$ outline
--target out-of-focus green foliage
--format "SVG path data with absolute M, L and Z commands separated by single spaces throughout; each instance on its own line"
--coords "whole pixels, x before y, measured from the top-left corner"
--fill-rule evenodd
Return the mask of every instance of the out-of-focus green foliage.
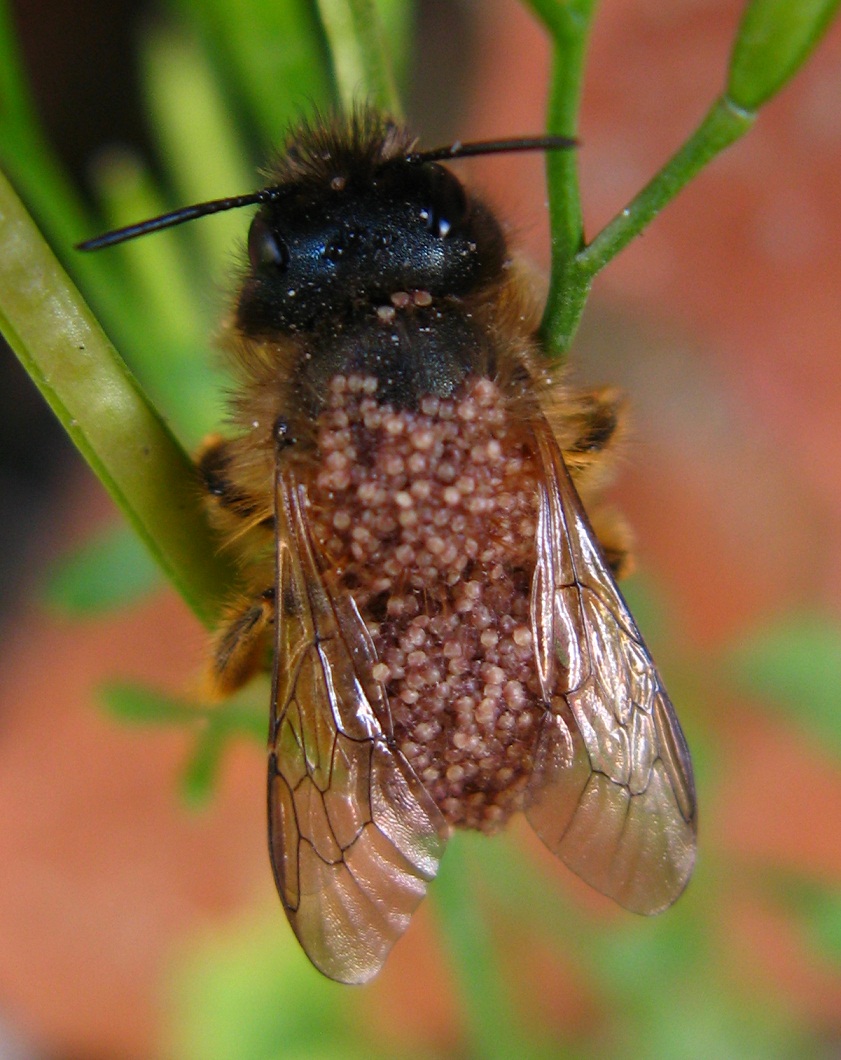
M 159 570 L 135 533 L 127 525 L 120 525 L 93 538 L 73 552 L 64 556 L 49 570 L 45 593 L 46 602 L 69 615 L 94 615 L 141 597 L 160 584 Z
M 222 756 L 230 739 L 236 736 L 243 736 L 265 743 L 267 728 L 265 705 L 270 695 L 266 680 L 258 680 L 246 691 L 222 704 L 204 705 L 185 701 L 157 693 L 144 686 L 112 682 L 101 691 L 108 712 L 125 723 L 142 725 L 171 726 L 193 730 L 196 734 L 193 750 L 184 769 L 182 787 L 186 800 L 196 807 L 208 801 L 214 789 Z
M 767 866 L 757 883 L 759 887 L 779 909 L 783 911 L 801 933 L 805 945 L 815 953 L 829 969 L 841 971 L 841 893 L 832 883 L 776 866 Z
M 389 1057 L 360 1019 L 354 993 L 315 973 L 275 909 L 266 916 L 248 918 L 243 924 L 209 934 L 179 960 L 171 989 L 174 1016 L 164 1054 L 186 1060 L 363 1060 Z
M 729 660 L 729 669 L 744 686 L 778 709 L 792 723 L 824 749 L 841 758 L 841 626 L 829 619 L 816 615 L 792 615 L 773 626 L 758 630 L 742 639 Z

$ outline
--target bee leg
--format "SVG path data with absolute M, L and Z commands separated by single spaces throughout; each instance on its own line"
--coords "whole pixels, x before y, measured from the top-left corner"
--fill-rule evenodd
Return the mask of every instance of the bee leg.
M 206 679 L 206 693 L 213 698 L 225 698 L 247 683 L 263 666 L 266 658 L 270 629 L 275 619 L 275 592 L 273 588 L 265 590 L 258 598 L 238 602 L 229 609 L 212 643 L 212 656 Z
M 632 573 L 634 566 L 632 551 L 633 535 L 624 517 L 612 509 L 598 503 L 599 492 L 611 476 L 616 453 L 626 428 L 626 404 L 623 394 L 614 387 L 603 387 L 571 395 L 562 421 L 557 424 L 565 462 L 581 495 L 605 559 L 615 577 L 620 579 Z
M 578 487 L 586 490 L 591 485 L 599 485 L 611 467 L 614 454 L 625 432 L 626 416 L 626 402 L 621 392 L 612 386 L 571 394 L 563 418 L 556 427 L 565 462 Z
M 590 506 L 588 513 L 591 525 L 602 551 L 603 556 L 614 577 L 619 581 L 633 573 L 636 565 L 633 553 L 633 533 L 624 517 L 611 507 Z
M 223 530 L 229 529 L 230 524 L 242 520 L 253 520 L 261 507 L 259 502 L 234 484 L 230 475 L 234 442 L 215 434 L 207 437 L 202 444 L 196 456 L 196 467 L 200 482 L 209 499 L 213 517 Z

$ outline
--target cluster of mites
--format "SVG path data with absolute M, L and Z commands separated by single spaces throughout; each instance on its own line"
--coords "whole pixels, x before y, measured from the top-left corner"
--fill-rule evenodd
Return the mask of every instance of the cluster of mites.
M 533 455 L 499 388 L 488 378 L 471 378 L 453 398 L 425 397 L 415 411 L 378 402 L 376 377 L 338 375 L 332 380 L 329 403 L 317 422 L 321 469 L 312 488 L 311 528 L 329 566 L 340 574 L 372 632 L 378 658 L 372 676 L 386 687 L 396 742 L 450 823 L 493 832 L 519 807 L 532 770 L 534 745 L 543 711 L 533 654 L 529 612 L 535 549 L 537 474 Z

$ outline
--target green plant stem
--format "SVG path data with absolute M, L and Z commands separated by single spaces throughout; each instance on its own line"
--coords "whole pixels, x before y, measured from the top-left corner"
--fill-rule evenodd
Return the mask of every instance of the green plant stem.
M 398 117 L 402 113 L 380 16 L 374 0 L 318 0 L 318 6 L 329 44 L 341 105 L 348 111 L 360 101 L 367 101 L 393 116 Z
M 172 582 L 202 621 L 212 625 L 233 577 L 231 569 L 218 557 L 217 546 L 202 509 L 191 463 L 111 345 L 81 297 L 46 244 L 9 183 L 0 174 L 0 329 L 70 436 Z
M 696 130 L 672 158 L 623 210 L 586 246 L 577 253 L 562 269 L 560 280 L 547 307 L 543 323 L 543 333 L 549 350 L 556 356 L 567 350 L 574 337 L 594 276 L 637 235 L 643 230 L 663 207 L 712 159 L 746 132 L 753 124 L 756 114 L 739 108 L 723 95 L 715 103 Z
M 756 114 L 740 110 L 725 97 L 721 97 L 715 103 L 695 132 L 649 184 L 639 192 L 626 209 L 616 216 L 578 256 L 582 274 L 593 276 L 626 246 L 687 183 L 713 158 L 746 132 L 753 124 Z
M 585 61 L 590 29 L 597 0 L 579 0 L 569 3 L 560 3 L 555 0 L 527 0 L 527 5 L 544 25 L 553 42 L 552 71 L 547 113 L 547 131 L 559 135 L 577 137 L 580 103 Z M 578 159 L 573 151 L 548 152 L 546 158 L 551 240 L 551 262 L 550 283 L 544 321 L 554 318 L 558 306 L 564 304 L 569 286 L 569 274 L 583 245 L 583 221 L 578 174 Z

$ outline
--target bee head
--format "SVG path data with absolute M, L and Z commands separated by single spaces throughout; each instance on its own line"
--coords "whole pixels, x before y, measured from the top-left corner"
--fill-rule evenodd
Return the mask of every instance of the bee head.
M 312 331 L 322 324 L 340 328 L 345 321 L 394 302 L 393 295 L 423 295 L 422 305 L 441 297 L 465 298 L 498 279 L 506 261 L 506 246 L 501 227 L 489 209 L 467 191 L 455 175 L 438 163 L 457 158 L 510 151 L 563 149 L 576 145 L 572 139 L 552 136 L 451 145 L 431 151 L 415 151 L 407 131 L 368 107 L 341 119 L 301 126 L 272 172 L 273 184 L 253 193 L 196 204 L 80 243 L 80 250 L 99 249 L 202 216 L 247 205 L 260 205 L 248 236 L 248 264 L 236 306 L 237 328 L 254 337 Z
M 394 292 L 425 291 L 432 297 L 469 295 L 499 275 L 506 257 L 505 237 L 492 213 L 467 192 L 456 176 L 436 162 L 414 162 L 410 156 L 388 160 L 372 172 L 335 172 L 319 184 L 307 179 L 280 188 L 276 199 L 262 206 L 252 222 L 248 239 L 249 272 L 242 286 L 237 308 L 237 322 L 247 333 L 310 330 L 327 318 L 337 321 L 386 303 Z

